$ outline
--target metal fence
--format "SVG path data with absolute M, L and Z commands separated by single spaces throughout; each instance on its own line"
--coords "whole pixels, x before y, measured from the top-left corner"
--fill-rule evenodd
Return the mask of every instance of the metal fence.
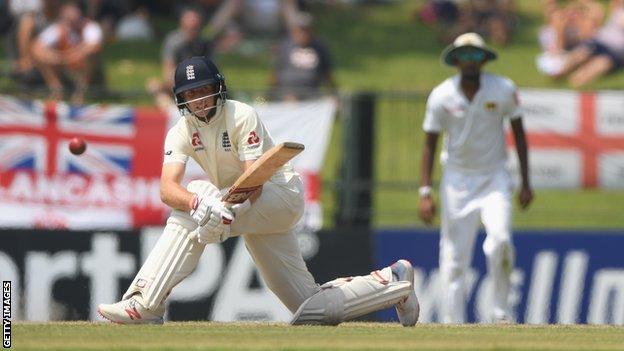
M 324 184 L 323 203 L 326 209 L 325 215 L 330 225 L 334 223 L 346 224 L 344 218 L 355 219 L 355 223 L 366 223 L 366 217 L 373 226 L 409 226 L 420 225 L 417 216 L 417 194 L 421 154 L 424 136 L 421 128 L 426 98 L 426 92 L 414 92 L 410 93 L 365 93 L 363 97 L 372 99 L 367 103 L 372 109 L 372 118 L 357 123 L 354 119 L 363 118 L 358 114 L 367 109 L 357 102 L 363 94 L 351 94 L 343 96 L 340 112 L 335 126 L 323 173 Z M 372 171 L 370 178 L 349 176 L 349 167 L 364 172 L 362 163 L 369 161 Z M 343 200 L 354 193 L 360 193 L 359 199 Z M 369 154 L 362 155 L 363 150 L 371 150 Z M 355 157 L 358 165 L 350 165 Z M 368 126 L 371 133 L 362 133 Z M 366 195 L 370 195 L 370 201 L 366 202 Z M 365 201 L 355 205 L 353 201 Z
M 360 118 L 361 109 L 354 111 L 354 98 L 359 99 L 362 94 L 352 94 L 344 95 L 334 130 L 323 173 L 324 186 L 323 199 L 326 226 L 345 223 L 339 219 L 345 215 L 350 218 L 368 218 L 374 227 L 413 227 L 423 226 L 417 215 L 420 166 L 424 135 L 422 128 L 427 92 L 396 92 L 391 93 L 366 93 L 373 100 L 369 104 L 373 110 L 370 140 L 368 134 L 360 135 L 362 126 L 353 121 Z M 524 228 L 624 228 L 624 218 L 621 214 L 621 209 L 624 204 L 624 190 L 596 189 L 535 189 L 535 200 L 528 211 L 521 212 L 517 207 L 514 211 L 514 226 Z M 367 158 L 371 161 L 372 177 L 349 177 L 346 171 L 354 157 L 360 163 Z M 354 205 L 353 200 L 345 203 L 344 199 L 349 193 L 370 192 L 370 201 Z M 438 184 L 441 170 L 436 156 L 434 175 L 434 186 Z M 358 155 L 372 142 L 371 155 Z M 442 146 L 441 140 L 438 145 L 438 152 Z
M 424 91 L 403 92 L 342 93 L 329 148 L 321 175 L 323 181 L 322 202 L 324 210 L 324 224 L 327 229 L 354 219 L 376 227 L 418 227 L 423 225 L 418 218 L 417 213 L 421 155 L 424 142 L 422 124 L 428 92 Z M 525 228 L 624 228 L 624 218 L 621 214 L 621 209 L 624 204 L 624 191 L 593 189 L 576 189 L 558 190 L 536 189 L 536 199 L 530 210 L 522 214 L 516 209 L 514 213 L 514 226 Z M 101 100 L 117 103 L 145 104 L 151 102 L 151 97 L 144 92 L 111 93 Z M 272 94 L 263 89 L 247 89 L 230 92 L 234 98 L 248 102 L 269 101 Z M 362 114 L 367 108 L 357 103 L 363 98 L 371 109 L 368 122 L 363 120 Z M 434 186 L 439 181 L 440 167 L 436 159 L 434 175 Z M 363 171 L 370 165 L 371 176 L 361 177 L 356 173 Z M 21 92 L 31 97 L 33 92 Z M 371 130 L 362 135 L 367 126 Z M 40 93 L 37 98 L 43 97 Z

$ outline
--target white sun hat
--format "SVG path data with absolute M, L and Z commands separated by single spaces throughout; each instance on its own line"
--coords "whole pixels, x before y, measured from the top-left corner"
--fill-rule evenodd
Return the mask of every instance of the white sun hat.
M 456 38 L 453 43 L 444 49 L 441 56 L 442 60 L 446 65 L 453 66 L 455 65 L 455 56 L 458 51 L 463 48 L 474 48 L 484 52 L 488 61 L 495 60 L 497 56 L 496 52 L 486 46 L 484 39 L 477 33 L 470 32 L 461 35 Z

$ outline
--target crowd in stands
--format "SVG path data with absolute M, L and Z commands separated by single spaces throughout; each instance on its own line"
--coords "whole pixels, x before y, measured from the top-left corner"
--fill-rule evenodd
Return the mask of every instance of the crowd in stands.
M 275 51 L 276 61 L 269 83 L 273 90 L 272 97 L 286 100 L 303 99 L 316 96 L 324 85 L 335 88 L 329 51 L 322 41 L 315 36 L 313 29 L 313 19 L 311 15 L 302 11 L 294 1 L 274 1 L 254 2 L 238 0 L 224 1 L 210 21 L 207 21 L 205 13 L 201 7 L 188 5 L 181 9 L 178 28 L 167 35 L 163 44 L 161 57 L 162 67 L 162 81 L 151 80 L 148 84 L 148 90 L 154 93 L 169 92 L 173 85 L 173 73 L 177 63 L 188 57 L 201 55 L 213 58 L 213 54 L 241 50 L 245 52 L 250 50 L 249 45 L 264 46 L 264 52 Z M 251 13 L 256 16 L 253 20 L 245 18 Z M 212 35 L 204 35 L 207 30 Z M 233 20 L 239 18 L 240 24 Z M 236 16 L 237 12 L 243 17 Z
M 568 78 L 568 82 L 572 87 L 579 88 L 611 72 L 621 69 L 624 64 L 624 0 L 611 0 L 608 11 L 606 15 L 600 3 L 594 0 L 576 0 L 564 6 L 557 4 L 555 0 L 547 0 L 544 7 L 547 23 L 542 31 L 540 39 L 544 52 L 538 59 L 538 66 L 542 72 L 556 79 Z
M 432 27 L 440 41 L 446 44 L 450 42 L 460 34 L 468 32 L 477 32 L 492 42 L 499 45 L 505 45 L 510 42 L 514 31 L 517 25 L 517 17 L 514 0 L 427 0 L 424 6 L 418 8 L 415 14 L 415 18 Z
M 74 103 L 81 104 L 89 91 L 105 91 L 105 82 L 101 55 L 111 41 L 134 40 L 153 40 L 158 37 L 150 18 L 150 2 L 113 0 L 92 0 L 74 1 L 52 0 L 0 0 L 0 19 L 0 29 L 4 29 L 5 51 L 11 64 L 8 74 L 23 88 L 29 90 L 44 87 L 50 99 L 58 100 L 68 98 Z M 302 99 L 317 95 L 324 84 L 334 91 L 331 61 L 328 49 L 313 31 L 313 17 L 305 11 L 306 2 L 295 0 L 184 0 L 168 5 L 178 19 L 177 29 L 163 35 L 161 51 L 162 77 L 150 79 L 146 85 L 150 92 L 157 94 L 170 92 L 173 84 L 172 79 L 176 64 L 186 58 L 194 56 L 205 56 L 215 59 L 216 54 L 235 52 L 243 55 L 256 54 L 274 54 L 276 63 L 268 84 L 275 89 L 273 96 L 286 99 Z
M 83 3 L 70 1 L 52 0 L 4 0 L 2 6 L 6 11 L 0 12 L 8 24 L 3 32 L 5 41 L 5 51 L 10 61 L 9 75 L 25 90 L 35 89 L 42 86 L 47 87 L 51 99 L 62 99 L 66 93 L 70 93 L 70 99 L 78 105 L 83 102 L 87 91 L 93 86 L 101 87 L 105 84 L 101 54 L 107 39 L 114 36 L 114 29 L 124 10 L 123 1 L 87 1 Z
M 540 0 L 540 5 L 543 10 L 545 22 L 538 35 L 538 40 L 542 51 L 536 61 L 538 71 L 557 80 L 567 78 L 570 87 L 578 88 L 619 69 L 624 65 L 624 0 L 611 0 L 607 12 L 599 0 Z M 459 34 L 471 31 L 479 33 L 495 44 L 503 46 L 510 42 L 518 25 L 516 5 L 512 0 L 427 0 L 424 5 L 417 8 L 415 18 L 431 28 L 441 42 L 447 43 Z
M 323 41 L 316 37 L 313 28 L 313 20 L 310 14 L 300 14 L 293 19 L 289 29 L 289 36 L 282 40 L 278 47 L 275 64 L 271 78 L 270 84 L 273 89 L 275 97 L 284 100 L 293 101 L 316 97 L 322 86 L 327 86 L 333 93 L 337 88 L 332 71 L 332 63 L 330 53 Z
M 272 55 L 274 64 L 267 83 L 273 90 L 272 97 L 287 100 L 304 99 L 336 90 L 330 51 L 314 31 L 314 19 L 307 11 L 311 0 L 181 0 L 176 2 L 137 0 L 87 0 L 77 1 L 55 0 L 0 0 L 0 32 L 11 67 L 0 72 L 8 75 L 24 90 L 44 88 L 52 99 L 69 99 L 75 103 L 82 103 L 87 92 L 105 92 L 106 83 L 101 55 L 109 42 L 128 40 L 157 40 L 162 43 L 161 58 L 162 75 L 147 82 L 148 91 L 157 94 L 171 92 L 174 66 L 186 57 L 202 55 L 218 60 L 221 53 L 233 53 L 244 55 Z M 538 40 L 542 50 L 536 61 L 538 70 L 557 80 L 567 78 L 571 86 L 580 87 L 622 67 L 624 63 L 624 0 L 611 0 L 607 10 L 599 0 L 539 0 L 544 13 L 544 24 L 539 33 Z M 495 45 L 504 46 L 512 42 L 519 25 L 517 9 L 519 2 L 512 0 L 422 0 L 416 9 L 414 18 L 428 26 L 441 42 L 446 43 L 460 34 L 471 31 L 480 33 Z M 159 33 L 152 24 L 153 9 L 159 6 L 161 14 L 179 19 L 177 28 L 168 33 Z M 345 3 L 353 4 L 359 1 L 316 1 L 325 4 Z

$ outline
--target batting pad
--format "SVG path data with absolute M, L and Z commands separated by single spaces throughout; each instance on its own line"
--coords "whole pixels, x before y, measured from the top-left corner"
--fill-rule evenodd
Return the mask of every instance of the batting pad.
M 322 285 L 322 290 L 306 300 L 299 308 L 291 321 L 291 325 L 335 325 L 367 314 L 376 311 L 390 307 L 407 297 L 413 287 L 409 281 L 392 281 L 391 269 L 387 267 L 380 271 L 374 271 L 370 275 L 336 279 Z
M 164 300 L 176 285 L 193 272 L 204 249 L 205 245 L 198 242 L 192 231 L 198 226 L 187 212 L 174 210 L 169 218 L 162 234 L 132 283 L 122 298 L 127 299 L 138 293 L 139 302 L 145 307 L 151 310 L 161 308 Z M 188 191 L 203 196 L 219 196 L 219 190 L 209 181 L 196 180 L 190 182 L 187 187 Z
M 122 298 L 128 299 L 133 295 L 139 293 L 139 300 L 143 306 L 151 310 L 158 309 L 173 288 L 196 268 L 199 259 L 204 249 L 205 245 L 199 243 L 195 238 L 190 235 L 190 231 L 170 218 L 161 236 L 154 247 L 129 288 Z

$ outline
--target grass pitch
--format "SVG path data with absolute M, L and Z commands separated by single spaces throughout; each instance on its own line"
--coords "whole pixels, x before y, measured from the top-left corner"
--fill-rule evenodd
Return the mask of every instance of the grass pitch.
M 271 323 L 228 323 L 198 322 L 168 323 L 162 326 L 128 326 L 100 323 L 78 322 L 40 323 L 14 323 L 13 348 L 17 350 L 624 350 L 624 328 L 611 326 L 533 326 L 519 325 L 497 326 L 473 325 L 450 326 L 436 325 L 421 325 L 414 328 L 403 328 L 397 324 L 381 323 L 345 323 L 337 327 L 314 327 L 306 326 L 294 327 L 283 324 Z

